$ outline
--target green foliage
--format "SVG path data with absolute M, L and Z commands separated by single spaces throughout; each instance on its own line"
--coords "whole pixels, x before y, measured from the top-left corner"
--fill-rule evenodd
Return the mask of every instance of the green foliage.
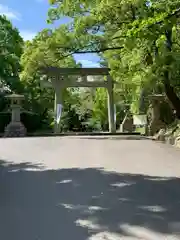
M 119 124 L 122 120 L 126 111 L 127 106 L 129 106 L 131 113 L 147 112 L 149 102 L 148 97 L 149 94 L 167 92 L 167 87 L 171 86 L 174 92 L 177 92 L 177 101 L 180 84 L 180 31 L 179 24 L 180 2 L 176 0 L 168 1 L 120 0 L 121 1 L 109 0 L 96 0 L 92 1 L 88 0 L 50 0 L 50 8 L 48 14 L 48 22 L 52 23 L 64 16 L 71 18 L 70 23 L 62 25 L 55 29 L 45 29 L 39 33 L 32 41 L 23 42 L 18 32 L 5 17 L 0 17 L 0 25 L 1 29 L 0 38 L 1 49 L 0 56 L 0 76 L 2 80 L 2 84 L 7 85 L 13 90 L 24 93 L 26 99 L 23 108 L 36 114 L 35 121 L 38 128 L 46 123 L 53 127 L 54 115 L 54 93 L 52 89 L 48 88 L 42 88 L 40 80 L 42 76 L 38 67 L 45 66 L 68 67 L 81 67 L 73 57 L 72 53 L 85 53 L 90 52 L 99 54 L 102 60 L 101 65 L 111 68 L 110 74 L 118 83 L 115 87 L 115 100 L 117 107 L 117 119 Z M 94 90 L 86 89 L 68 89 L 63 92 L 64 106 L 61 127 L 64 131 L 72 131 L 107 130 L 108 125 L 107 100 L 106 89 L 98 89 Z M 172 114 L 168 107 L 164 105 L 161 110 L 166 113 L 163 117 L 168 124 L 171 120 Z M 21 69 L 20 79 L 19 83 L 19 73 Z
M 21 69 L 20 66 L 20 60 L 19 62 L 23 49 L 23 41 L 19 34 L 18 30 L 12 26 L 11 22 L 4 16 L 0 16 L 0 85 L 3 89 L 6 87 L 13 91 L 15 90 L 18 92 L 22 90 L 21 85 L 19 81 L 19 73 Z
M 108 114 L 107 97 L 107 90 L 103 88 L 98 88 L 100 89 L 96 89 L 94 100 L 92 115 L 92 119 L 95 119 L 99 124 L 103 130 L 107 130 L 108 122 Z
M 124 98 L 124 102 L 131 102 L 131 110 L 134 114 L 139 112 L 142 88 L 146 90 L 146 97 L 151 93 L 158 93 L 164 91 L 163 80 L 164 82 L 164 72 L 168 70 L 172 86 L 178 90 L 179 80 L 180 59 L 179 50 L 179 22 L 180 2 L 176 0 L 170 1 L 160 1 L 128 0 L 126 1 L 122 0 L 118 1 L 112 0 L 108 1 L 104 0 L 87 1 L 81 0 L 70 0 L 66 1 L 56 0 L 49 1 L 52 7 L 49 11 L 49 20 L 52 22 L 64 16 L 72 17 L 71 29 L 74 35 L 74 44 L 71 43 L 71 48 L 68 52 L 102 52 L 103 57 L 111 69 L 111 73 L 114 79 L 119 82 L 119 86 L 116 88 L 116 92 L 123 91 Z M 168 51 L 167 38 L 167 31 L 172 31 L 172 42 L 171 51 Z M 80 44 L 77 43 L 76 38 Z
M 49 88 L 42 88 L 41 74 L 39 71 L 39 67 L 44 66 L 69 67 L 77 67 L 76 63 L 73 57 L 71 56 L 61 59 L 61 52 L 58 47 L 60 45 L 67 41 L 66 36 L 66 29 L 62 27 L 60 30 L 58 29 L 54 31 L 46 29 L 41 32 L 31 41 L 26 42 L 23 54 L 21 58 L 21 63 L 23 70 L 20 76 L 22 84 L 23 82 L 26 99 L 25 108 L 31 111 L 41 115 L 47 118 L 49 122 L 53 121 L 54 115 L 53 113 L 54 109 L 54 93 L 53 89 Z M 67 90 L 65 92 L 64 98 L 69 98 L 69 94 Z

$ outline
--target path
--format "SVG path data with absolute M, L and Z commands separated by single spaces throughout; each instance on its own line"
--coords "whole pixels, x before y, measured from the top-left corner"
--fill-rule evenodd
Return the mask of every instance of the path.
M 0 239 L 5 240 L 97 240 L 104 239 L 108 240 L 131 239 L 158 240 L 162 239 L 171 240 L 180 239 L 180 150 L 146 140 L 122 140 L 79 137 L 54 137 L 48 138 L 0 139 Z

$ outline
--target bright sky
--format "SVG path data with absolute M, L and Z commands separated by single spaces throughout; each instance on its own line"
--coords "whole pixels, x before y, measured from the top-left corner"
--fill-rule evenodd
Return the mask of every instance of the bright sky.
M 12 21 L 13 25 L 17 27 L 19 29 L 20 33 L 25 40 L 30 40 L 35 36 L 37 32 L 41 31 L 43 28 L 47 28 L 52 27 L 46 23 L 48 9 L 49 7 L 48 0 L 0 0 L 0 14 L 4 14 L 5 15 Z M 91 67 L 95 67 L 99 65 L 97 63 L 99 59 L 95 54 L 83 54 L 79 55 L 79 54 L 74 56 L 77 61 L 82 63 L 84 65 L 82 66 Z M 58 24 L 66 23 L 68 19 L 64 18 L 59 21 Z M 57 22 L 56 25 L 57 26 Z

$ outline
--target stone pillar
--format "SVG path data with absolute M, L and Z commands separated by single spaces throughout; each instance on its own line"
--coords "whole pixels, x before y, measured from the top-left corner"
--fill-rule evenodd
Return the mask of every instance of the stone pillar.
M 109 132 L 111 133 L 115 133 L 116 131 L 115 121 L 114 116 L 114 99 L 113 86 L 113 82 L 110 76 L 107 77 L 108 79 L 109 84 L 107 89 L 108 93 L 108 114 L 109 128 Z
M 14 122 L 20 122 L 20 115 L 21 113 L 20 106 L 14 105 L 13 107 L 12 105 L 12 110 L 11 121 Z

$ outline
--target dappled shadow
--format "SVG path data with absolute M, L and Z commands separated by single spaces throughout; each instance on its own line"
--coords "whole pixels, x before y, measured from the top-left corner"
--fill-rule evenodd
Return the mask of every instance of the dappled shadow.
M 107 172 L 102 169 L 86 168 L 88 169 L 70 169 L 48 170 L 44 169 L 43 166 L 33 166 L 29 163 L 25 163 L 14 165 L 1 160 L 0 171 L 0 180 L 1 184 L 0 191 L 0 229 L 1 239 L 8 240 L 64 240 L 75 239 L 79 240 L 90 239 L 100 239 L 98 234 L 120 234 L 117 236 L 135 236 L 144 239 L 156 239 L 142 237 L 139 228 L 143 229 L 149 229 L 148 233 L 143 230 L 143 234 L 152 234 L 157 231 L 160 234 L 175 234 L 180 230 L 179 226 L 180 218 L 178 211 L 180 207 L 180 193 L 179 189 L 180 183 L 180 178 L 168 178 L 152 177 L 143 175 L 121 174 L 113 172 Z

